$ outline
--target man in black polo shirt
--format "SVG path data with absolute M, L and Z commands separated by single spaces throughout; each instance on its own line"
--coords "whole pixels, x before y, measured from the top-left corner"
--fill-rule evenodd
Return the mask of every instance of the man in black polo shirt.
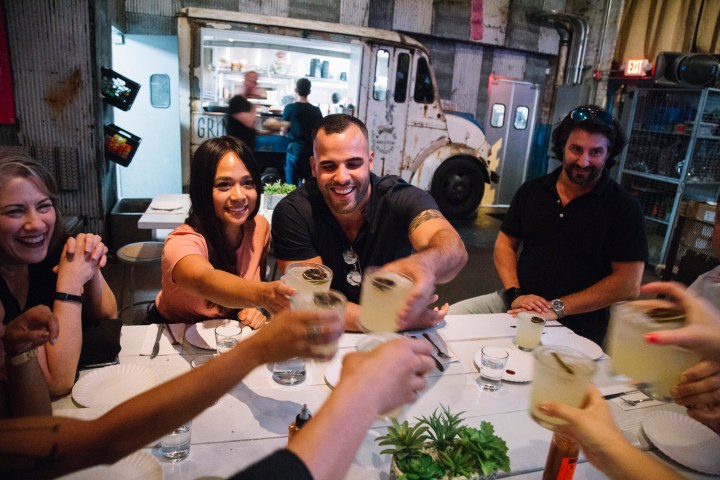
M 609 304 L 638 297 L 647 250 L 643 215 L 638 201 L 608 176 L 608 172 L 626 142 L 625 137 L 613 117 L 597 106 L 588 105 L 576 108 L 565 117 L 552 134 L 553 153 L 563 161 L 563 166 L 548 175 L 526 182 L 515 194 L 495 244 L 494 258 L 497 271 L 504 287 L 503 291 L 466 300 L 450 306 L 450 314 L 534 311 L 549 319 L 556 319 L 574 331 L 602 345 L 607 329 Z M 522 250 L 518 257 L 517 251 L 522 243 Z
M 428 193 L 408 184 L 397 176 L 378 177 L 372 173 L 374 154 L 369 148 L 367 128 L 358 118 L 342 114 L 325 116 L 316 126 L 312 133 L 314 154 L 310 159 L 313 177 L 279 203 L 273 212 L 272 229 L 274 253 L 282 272 L 292 261 L 310 261 L 325 264 L 333 270 L 332 288 L 343 292 L 351 303 L 346 310 L 346 325 L 348 330 L 357 330 L 358 305 L 362 275 L 368 266 L 383 266 L 384 270 L 400 272 L 412 278 L 415 284 L 407 305 L 399 314 L 398 329 L 429 327 L 442 320 L 447 312 L 447 305 L 437 311 L 427 307 L 438 299 L 434 292 L 434 284 L 447 282 L 454 278 L 467 261 L 467 254 L 459 235 L 439 211 L 436 202 Z

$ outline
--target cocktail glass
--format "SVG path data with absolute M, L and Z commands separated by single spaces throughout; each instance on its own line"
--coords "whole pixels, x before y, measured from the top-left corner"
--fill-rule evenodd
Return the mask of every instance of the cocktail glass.
M 362 329 L 368 332 L 393 332 L 397 330 L 397 319 L 398 311 L 406 304 L 407 298 L 414 284 L 411 278 L 396 272 L 383 271 L 376 267 L 368 267 L 364 273 L 361 290 L 359 323 Z
M 537 347 L 534 351 L 534 370 L 531 394 L 531 405 L 530 412 L 533 419 L 542 426 L 549 429 L 566 424 L 563 420 L 547 416 L 540 412 L 538 408 L 539 403 L 557 402 L 576 407 L 581 407 L 596 369 L 593 360 L 580 352 L 568 347 L 553 345 Z
M 516 336 L 513 342 L 520 350 L 527 351 L 531 351 L 539 345 L 544 328 L 546 322 L 544 318 L 533 312 L 520 312 L 517 314 L 516 331 Z
M 616 303 L 612 305 L 607 345 L 613 371 L 618 374 L 625 375 L 639 383 L 638 387 L 646 394 L 662 401 L 671 401 L 670 389 L 679 382 L 680 374 L 700 360 L 699 356 L 689 350 L 670 345 L 663 346 L 646 342 L 643 335 L 653 331 L 681 328 L 684 324 L 684 314 L 662 308 L 653 308 L 645 301 Z
M 304 293 L 329 291 L 333 275 L 332 270 L 326 266 L 321 264 L 310 262 L 295 262 L 288 265 L 285 270 L 285 274 L 280 278 L 284 283 L 295 289 L 297 294 Z M 290 298 L 291 306 L 294 300 L 295 295 Z
M 367 352 L 373 350 L 384 343 L 400 338 L 404 338 L 401 335 L 390 332 L 363 336 L 357 341 L 356 348 L 358 352 Z M 381 412 L 380 419 L 383 420 L 388 420 L 393 418 L 397 418 L 404 413 L 405 409 L 404 404 L 388 412 Z
M 336 312 L 343 323 L 344 321 L 345 307 L 347 302 L 346 297 L 340 292 L 333 290 L 329 290 L 325 292 L 314 292 L 298 293 L 293 296 L 292 310 L 319 311 L 332 310 Z M 311 348 L 314 353 L 322 355 L 329 359 L 337 352 L 338 338 L 336 340 L 326 344 L 312 345 Z

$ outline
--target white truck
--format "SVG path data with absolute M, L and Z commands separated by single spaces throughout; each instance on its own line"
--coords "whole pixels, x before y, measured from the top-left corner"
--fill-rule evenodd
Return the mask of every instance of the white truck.
M 375 153 L 374 172 L 379 175 L 396 174 L 412 184 L 431 192 L 444 214 L 451 218 L 467 217 L 475 212 L 484 194 L 485 183 L 496 182 L 498 177 L 487 167 L 490 148 L 481 129 L 470 120 L 443 111 L 427 49 L 418 41 L 397 32 L 340 24 L 185 7 L 178 14 L 178 27 L 180 70 L 180 112 L 183 161 L 187 163 L 195 148 L 206 139 L 225 134 L 222 106 L 233 95 L 241 91 L 244 71 L 253 70 L 260 74 L 260 83 L 268 97 L 257 102 L 266 117 L 279 116 L 293 91 L 296 79 L 307 76 L 312 82 L 311 102 L 319 105 L 325 114 L 340 111 L 351 112 L 367 125 L 370 137 L 370 147 Z M 262 157 L 263 150 L 274 150 L 284 159 L 284 143 L 281 138 L 262 139 L 258 137 L 258 156 Z

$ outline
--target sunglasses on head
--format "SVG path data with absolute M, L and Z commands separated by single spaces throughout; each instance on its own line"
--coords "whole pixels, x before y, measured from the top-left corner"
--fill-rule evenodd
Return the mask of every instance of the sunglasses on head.
M 609 126 L 613 126 L 615 122 L 614 117 L 604 110 L 596 107 L 586 107 L 578 107 L 572 110 L 569 115 L 572 120 L 577 122 L 581 122 L 593 119 L 595 119 Z

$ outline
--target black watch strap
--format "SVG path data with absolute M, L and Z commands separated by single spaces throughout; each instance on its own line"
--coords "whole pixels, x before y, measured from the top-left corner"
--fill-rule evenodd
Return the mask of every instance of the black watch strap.
M 504 290 L 503 293 L 504 299 L 508 309 L 511 308 L 512 304 L 515 299 L 523 294 L 519 287 L 511 287 Z

